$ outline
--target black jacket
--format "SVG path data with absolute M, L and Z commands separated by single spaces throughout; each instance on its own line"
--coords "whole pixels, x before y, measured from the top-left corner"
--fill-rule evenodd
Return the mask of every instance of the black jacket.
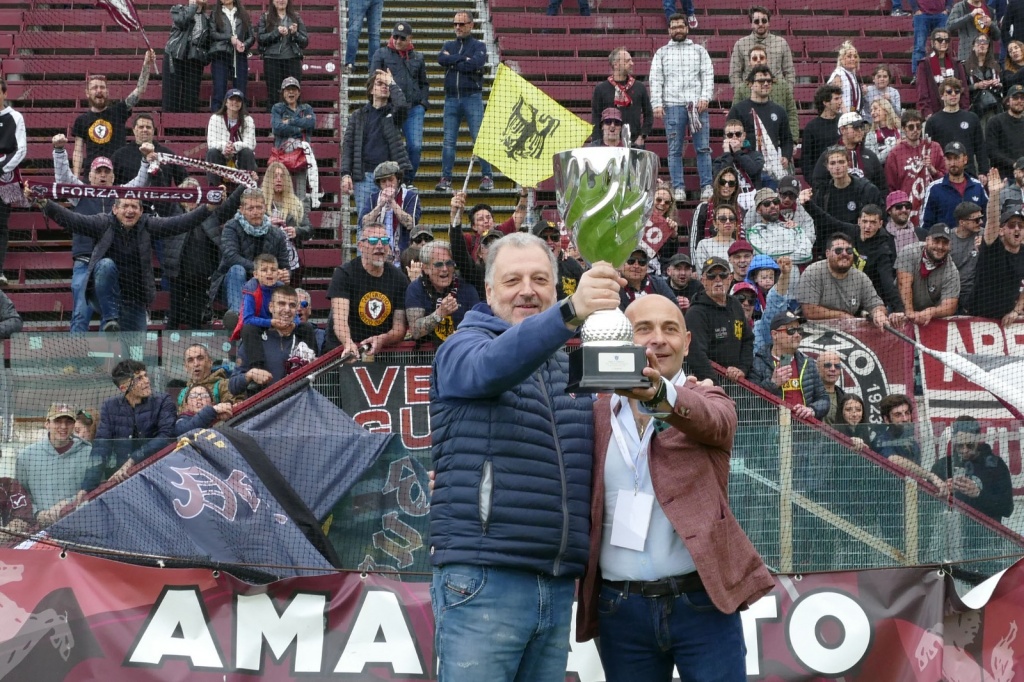
M 861 208 L 868 204 L 883 205 L 883 197 L 877 187 L 863 178 L 851 175 L 853 200 L 856 206 L 855 210 L 850 211 L 848 205 L 839 205 L 838 191 L 831 179 L 814 186 L 812 199 L 804 204 L 805 209 L 814 221 L 817 235 L 815 246 L 816 255 L 823 253 L 828 237 L 837 232 L 844 232 L 852 237 L 859 232 L 856 220 Z
M 183 269 L 193 272 L 202 272 L 206 278 L 213 274 L 219 263 L 220 236 L 223 223 L 234 215 L 240 206 L 242 193 L 248 188 L 240 184 L 233 193 L 209 216 L 198 226 L 180 236 L 164 240 L 163 248 L 164 252 L 161 264 L 162 273 L 172 280 L 176 279 Z M 168 204 L 177 208 L 182 212 L 179 204 Z M 182 261 L 183 253 L 188 253 L 188 258 Z
M 987 443 L 979 443 L 976 458 L 970 461 L 964 461 L 956 454 L 937 460 L 931 471 L 944 480 L 948 480 L 959 474 L 955 469 L 961 467 L 965 470 L 960 474 L 973 479 L 982 487 L 979 497 L 972 497 L 956 491 L 955 498 L 998 522 L 1013 512 L 1012 484 L 1009 470 L 1005 462 L 995 454 Z
M 858 167 L 863 171 L 863 177 L 876 187 L 883 198 L 888 192 L 885 176 L 884 166 L 873 151 L 869 149 L 863 143 L 847 155 L 857 159 L 859 163 Z M 812 174 L 812 186 L 816 186 L 832 180 L 827 168 L 827 152 L 823 151 L 815 164 Z M 855 164 L 851 163 L 851 172 Z M 856 177 L 857 173 L 850 173 Z
M 212 212 L 209 206 L 201 206 L 191 212 L 170 218 L 161 218 L 144 213 L 133 229 L 126 230 L 115 216 L 109 213 L 84 216 L 73 212 L 51 201 L 47 201 L 43 211 L 45 215 L 70 231 L 83 234 L 95 240 L 95 245 L 89 262 L 89 274 L 90 280 L 95 266 L 107 255 L 115 238 L 130 240 L 138 251 L 145 288 L 145 303 L 150 306 L 155 298 L 155 277 L 152 265 L 152 239 L 160 239 L 185 233 L 201 223 Z
M 390 70 L 395 82 L 401 90 L 409 107 L 417 105 L 428 106 L 429 90 L 424 56 L 416 50 L 409 51 L 408 58 L 403 58 L 397 50 L 385 46 L 378 49 L 373 56 L 369 73 L 374 73 L 378 70 Z
M 101 460 L 107 472 L 112 473 L 131 458 L 137 463 L 155 454 L 173 441 L 176 416 L 175 402 L 169 394 L 155 392 L 149 397 L 144 399 L 133 408 L 121 394 L 103 401 L 96 437 L 93 443 L 93 455 Z
M 259 255 L 265 253 L 273 254 L 278 259 L 278 268 L 288 269 L 289 258 L 286 245 L 287 239 L 283 231 L 272 225 L 263 237 L 254 237 L 247 234 L 237 219 L 232 219 L 225 224 L 221 233 L 221 257 L 218 269 L 212 279 L 209 292 L 211 301 L 216 299 L 223 279 L 230 268 L 236 264 L 244 267 L 248 276 L 252 276 L 254 268 L 253 260 Z
M 173 59 L 179 60 L 194 59 L 205 64 L 208 59 L 208 54 L 210 39 L 210 20 L 204 13 L 198 11 L 198 5 L 174 5 L 170 10 L 172 21 L 172 27 L 164 52 Z M 205 26 L 206 44 L 196 44 L 193 38 L 194 31 L 197 22 Z
M 211 14 L 211 43 L 209 51 L 209 55 L 222 54 L 247 54 L 255 42 L 255 36 L 252 25 L 247 28 L 244 27 L 240 17 L 236 12 L 235 21 L 235 36 L 242 41 L 245 47 L 245 52 L 237 53 L 231 43 L 232 32 L 228 26 L 226 17 L 221 17 L 223 29 L 218 25 L 216 13 Z
M 704 291 L 699 291 L 691 300 L 691 305 L 685 316 L 687 329 L 691 332 L 691 342 L 686 360 L 689 369 L 700 381 L 708 377 L 717 383 L 718 376 L 709 363 L 713 360 L 724 367 L 734 366 L 749 375 L 753 362 L 753 350 L 754 336 L 751 326 L 747 323 L 740 301 L 729 295 L 724 306 L 720 306 Z
M 383 132 L 389 152 L 388 159 L 397 162 L 406 176 L 411 175 L 412 167 L 405 145 L 401 129 L 408 107 L 406 98 L 396 82 L 390 86 L 390 101 L 385 107 L 388 111 L 383 127 Z M 372 103 L 368 103 L 351 115 L 345 132 L 341 160 L 341 174 L 351 176 L 354 183 L 363 180 L 365 173 L 374 169 L 363 169 L 362 153 L 363 149 L 363 128 L 367 113 L 372 107 Z
M 22 327 L 22 321 L 13 303 L 6 294 L 0 291 L 0 339 L 8 339 L 15 333 L 21 331 Z
M 896 283 L 894 266 L 897 254 L 894 238 L 882 227 L 875 236 L 866 241 L 862 241 L 858 232 L 851 236 L 854 241 L 853 246 L 857 250 L 858 260 L 854 265 L 868 276 L 877 292 L 891 312 L 903 312 L 904 308 Z
M 279 19 L 275 8 L 271 12 L 264 13 L 260 18 L 257 27 L 257 32 L 260 52 L 264 59 L 282 59 L 302 58 L 304 49 L 308 46 L 309 39 L 307 30 L 300 17 L 293 21 L 291 17 L 287 15 L 283 20 Z M 283 36 L 278 31 L 279 26 L 290 27 L 293 23 L 297 25 L 296 33 Z

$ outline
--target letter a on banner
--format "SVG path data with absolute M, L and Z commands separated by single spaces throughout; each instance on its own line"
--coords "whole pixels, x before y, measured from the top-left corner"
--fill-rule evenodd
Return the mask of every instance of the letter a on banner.
M 563 107 L 549 96 L 504 65 L 499 65 L 473 151 L 475 155 L 489 162 L 521 186 L 534 187 L 553 175 L 552 157 L 557 153 L 582 146 L 593 127 Z

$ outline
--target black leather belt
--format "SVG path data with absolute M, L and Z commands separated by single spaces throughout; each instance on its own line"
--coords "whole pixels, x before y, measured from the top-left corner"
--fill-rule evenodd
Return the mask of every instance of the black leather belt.
M 686 574 L 650 581 L 616 581 L 604 580 L 604 585 L 628 594 L 640 595 L 646 597 L 658 597 L 671 596 L 676 597 L 683 593 L 705 591 L 703 584 L 697 571 Z

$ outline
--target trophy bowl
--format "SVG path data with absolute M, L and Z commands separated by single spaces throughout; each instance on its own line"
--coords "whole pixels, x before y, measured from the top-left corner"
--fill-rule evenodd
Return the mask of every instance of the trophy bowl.
M 618 270 L 638 245 L 652 212 L 659 162 L 657 155 L 652 152 L 621 147 L 588 147 L 563 152 L 554 156 L 554 172 L 558 210 L 580 253 L 589 262 L 606 261 Z M 649 386 L 649 382 L 641 373 L 646 361 L 643 349 L 634 345 L 632 325 L 618 309 L 593 313 L 581 328 L 582 346 L 570 356 L 570 387 L 577 392 L 600 391 Z

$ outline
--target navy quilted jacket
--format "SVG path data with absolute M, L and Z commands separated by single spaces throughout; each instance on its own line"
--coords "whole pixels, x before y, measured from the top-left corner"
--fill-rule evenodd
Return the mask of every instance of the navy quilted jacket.
M 431 504 L 431 558 L 434 565 L 462 563 L 520 569 L 560 577 L 581 575 L 588 555 L 590 490 L 594 432 L 591 397 L 566 393 L 568 357 L 558 349 L 573 335 L 564 326 L 557 306 L 512 326 L 492 314 L 487 304 L 478 304 L 437 352 L 432 373 L 430 410 L 436 483 Z
M 108 471 L 115 470 L 131 457 L 137 463 L 154 454 L 173 441 L 177 414 L 174 400 L 166 393 L 154 392 L 152 396 L 143 400 L 134 408 L 120 395 L 106 399 L 102 405 L 97 433 L 93 445 L 94 454 L 101 460 Z

